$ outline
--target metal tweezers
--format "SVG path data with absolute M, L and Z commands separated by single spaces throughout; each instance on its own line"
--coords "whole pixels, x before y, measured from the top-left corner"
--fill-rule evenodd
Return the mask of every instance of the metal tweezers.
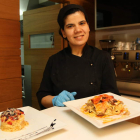
M 28 140 L 30 138 L 40 134 L 44 132 L 50 131 L 51 130 L 55 128 L 53 127 L 56 123 L 53 122 L 57 120 L 55 119 L 50 125 L 48 128 L 47 126 L 42 128 L 30 133 L 28 133 L 24 135 L 14 138 L 10 139 L 11 140 Z M 9 139 L 4 139 L 7 140 Z

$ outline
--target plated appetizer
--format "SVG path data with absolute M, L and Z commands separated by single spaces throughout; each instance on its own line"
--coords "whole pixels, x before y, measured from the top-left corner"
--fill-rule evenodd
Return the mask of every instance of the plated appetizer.
M 18 131 L 22 129 L 26 126 L 30 124 L 26 121 L 25 120 L 25 116 L 23 111 L 19 109 L 13 108 L 8 108 L 6 111 L 2 112 L 0 119 L 1 117 L 1 129 L 2 131 L 11 132 Z
M 81 111 L 85 114 L 86 114 L 91 117 L 95 116 L 96 117 L 103 120 L 103 123 L 105 123 L 116 120 L 116 119 L 120 119 L 120 118 L 128 116 L 130 113 L 126 107 L 125 106 L 123 102 L 114 98 L 113 96 L 106 94 L 100 94 L 102 95 L 98 95 L 93 98 L 88 100 L 86 104 L 81 107 Z

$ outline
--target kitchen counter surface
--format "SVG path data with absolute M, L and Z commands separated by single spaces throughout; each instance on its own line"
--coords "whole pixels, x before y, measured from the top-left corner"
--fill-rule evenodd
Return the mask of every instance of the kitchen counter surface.
M 136 140 L 140 139 L 140 125 L 134 124 L 126 121 L 109 126 L 101 129 L 97 128 L 93 125 L 75 113 L 66 107 L 53 107 L 40 111 L 42 112 L 65 123 L 67 125 L 62 129 L 57 131 L 42 137 L 41 137 L 36 140 L 75 140 L 73 139 L 80 140 L 122 140 Z

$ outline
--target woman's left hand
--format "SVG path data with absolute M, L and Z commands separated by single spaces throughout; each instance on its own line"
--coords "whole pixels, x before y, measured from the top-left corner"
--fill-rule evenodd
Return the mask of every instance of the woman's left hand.
M 66 106 L 62 103 L 68 101 L 75 100 L 74 96 L 78 93 L 76 92 L 71 92 L 71 93 L 65 90 L 63 90 L 59 95 L 54 97 L 52 100 L 53 106 L 59 106 L 63 107 Z

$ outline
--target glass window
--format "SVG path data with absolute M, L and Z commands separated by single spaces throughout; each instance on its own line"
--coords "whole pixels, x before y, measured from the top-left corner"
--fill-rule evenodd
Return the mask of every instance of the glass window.
M 54 33 L 46 33 L 42 34 L 38 34 L 30 35 L 30 48 L 54 48 Z

